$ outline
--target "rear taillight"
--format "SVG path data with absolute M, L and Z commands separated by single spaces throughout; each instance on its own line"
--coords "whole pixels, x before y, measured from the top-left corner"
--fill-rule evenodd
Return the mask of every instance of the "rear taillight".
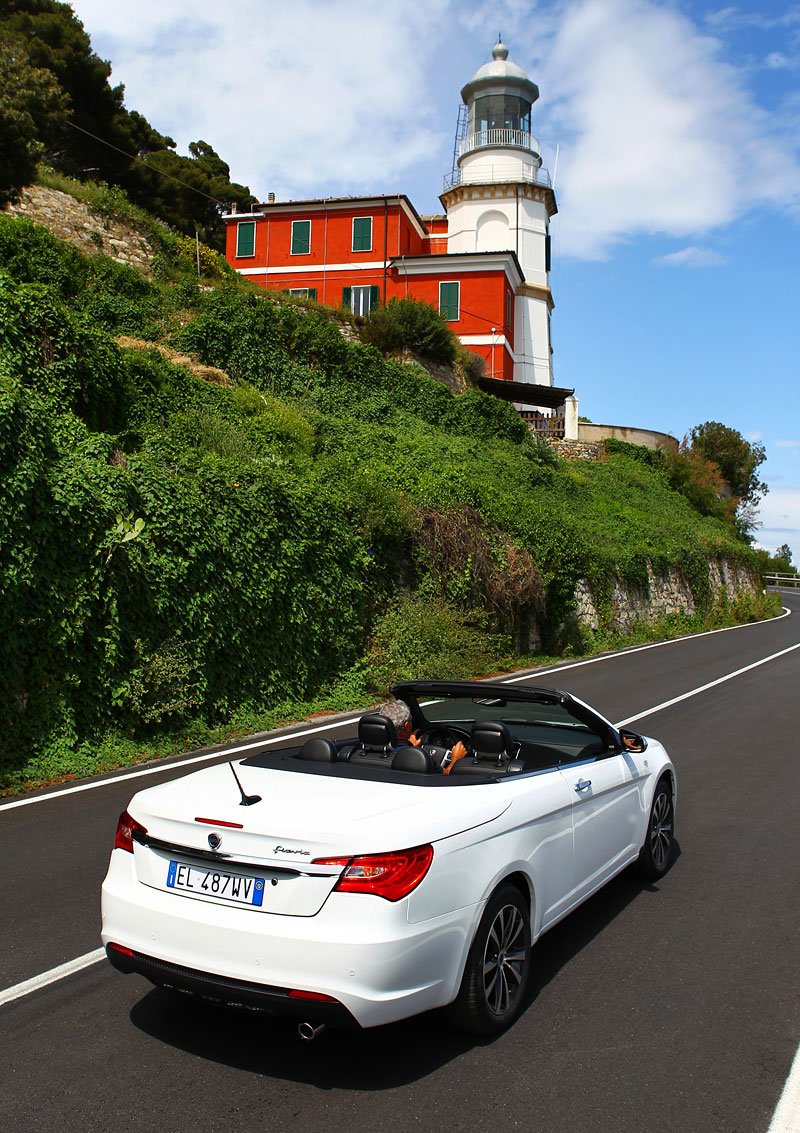
M 123 811 L 119 818 L 114 844 L 114 848 L 122 849 L 133 854 L 133 835 L 134 831 L 141 832 L 141 834 L 147 834 L 146 828 L 132 818 L 127 811 Z
M 349 858 L 342 857 L 315 859 L 315 864 L 338 865 L 343 866 L 343 871 L 335 887 L 336 892 L 369 893 L 391 901 L 398 901 L 413 891 L 425 877 L 433 858 L 433 846 L 426 845 L 400 851 Z

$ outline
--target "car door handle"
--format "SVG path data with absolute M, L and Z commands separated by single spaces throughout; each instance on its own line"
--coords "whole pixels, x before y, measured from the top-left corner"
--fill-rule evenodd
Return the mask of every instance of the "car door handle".
M 591 787 L 591 780 L 579 779 L 575 785 L 575 790 L 578 792 L 583 792 Z

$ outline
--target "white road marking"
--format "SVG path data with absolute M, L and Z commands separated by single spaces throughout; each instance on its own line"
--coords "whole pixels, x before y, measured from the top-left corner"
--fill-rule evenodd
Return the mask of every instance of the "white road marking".
M 25 996 L 82 970 L 98 962 L 105 957 L 105 951 L 102 947 L 94 951 L 72 960 L 0 992 L 0 1007 L 17 999 Z
M 689 691 L 619 722 L 615 725 L 618 729 L 697 695 L 792 652 L 800 648 L 800 643 L 798 643 L 710 682 Z
M 238 745 L 233 747 L 219 749 L 213 752 L 168 763 L 161 763 L 157 766 L 124 773 L 116 776 L 61 789 L 47 794 L 0 804 L 0 810 L 11 809 L 43 802 L 48 800 L 121 782 L 127 780 L 157 774 L 162 774 L 176 767 L 184 767 L 221 757 L 290 740 L 294 738 L 351 724 L 355 716 L 347 719 L 301 730 L 288 732 L 275 737 Z
M 787 1078 L 780 1098 L 767 1133 L 798 1133 L 800 1129 L 800 1049 L 799 1047 Z
M 34 804 L 140 777 L 165 773 L 173 768 L 190 766 L 228 755 L 266 746 L 290 739 L 344 726 L 350 723 L 360 713 L 356 713 L 343 720 L 302 730 L 288 732 L 276 737 L 232 746 L 197 756 L 180 759 L 135 771 L 129 771 L 92 782 L 64 788 L 45 794 L 0 804 L 0 811 Z M 636 653 L 716 634 L 751 628 L 767 622 L 757 622 L 734 626 L 640 646 L 614 653 L 539 670 L 529 670 L 524 675 L 503 679 L 497 682 L 512 684 L 549 674 L 599 663 Z M 779 620 L 791 615 L 792 611 L 782 606 L 783 614 L 770 621 Z M 636 716 L 622 722 L 618 727 L 641 717 Z M 648 715 L 658 709 L 651 709 L 641 715 Z

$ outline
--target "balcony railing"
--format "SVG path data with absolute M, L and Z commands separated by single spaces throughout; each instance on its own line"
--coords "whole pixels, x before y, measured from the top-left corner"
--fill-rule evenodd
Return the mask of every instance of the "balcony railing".
M 520 166 L 518 161 L 501 161 L 490 163 L 481 162 L 480 167 L 463 171 L 457 166 L 444 178 L 443 185 L 444 192 L 461 184 L 510 183 L 528 183 L 552 188 L 549 172 L 530 163 Z
M 529 132 L 516 129 L 500 128 L 491 128 L 468 134 L 462 139 L 459 149 L 459 155 L 462 156 L 479 148 L 494 146 L 521 148 L 540 154 L 540 144 L 538 139 Z

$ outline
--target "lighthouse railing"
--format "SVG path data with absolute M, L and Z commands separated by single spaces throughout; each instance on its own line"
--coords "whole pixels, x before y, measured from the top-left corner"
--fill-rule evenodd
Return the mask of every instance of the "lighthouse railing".
M 460 143 L 459 157 L 476 149 L 491 146 L 497 146 L 521 148 L 537 153 L 541 152 L 539 140 L 529 132 L 517 129 L 505 128 L 487 128 L 466 135 Z
M 518 183 L 522 182 L 552 188 L 550 173 L 545 169 L 529 164 L 520 167 L 518 162 L 500 162 L 488 164 L 481 163 L 480 168 L 463 171 L 458 166 L 445 176 L 443 184 L 444 192 L 460 184 L 481 183 Z

